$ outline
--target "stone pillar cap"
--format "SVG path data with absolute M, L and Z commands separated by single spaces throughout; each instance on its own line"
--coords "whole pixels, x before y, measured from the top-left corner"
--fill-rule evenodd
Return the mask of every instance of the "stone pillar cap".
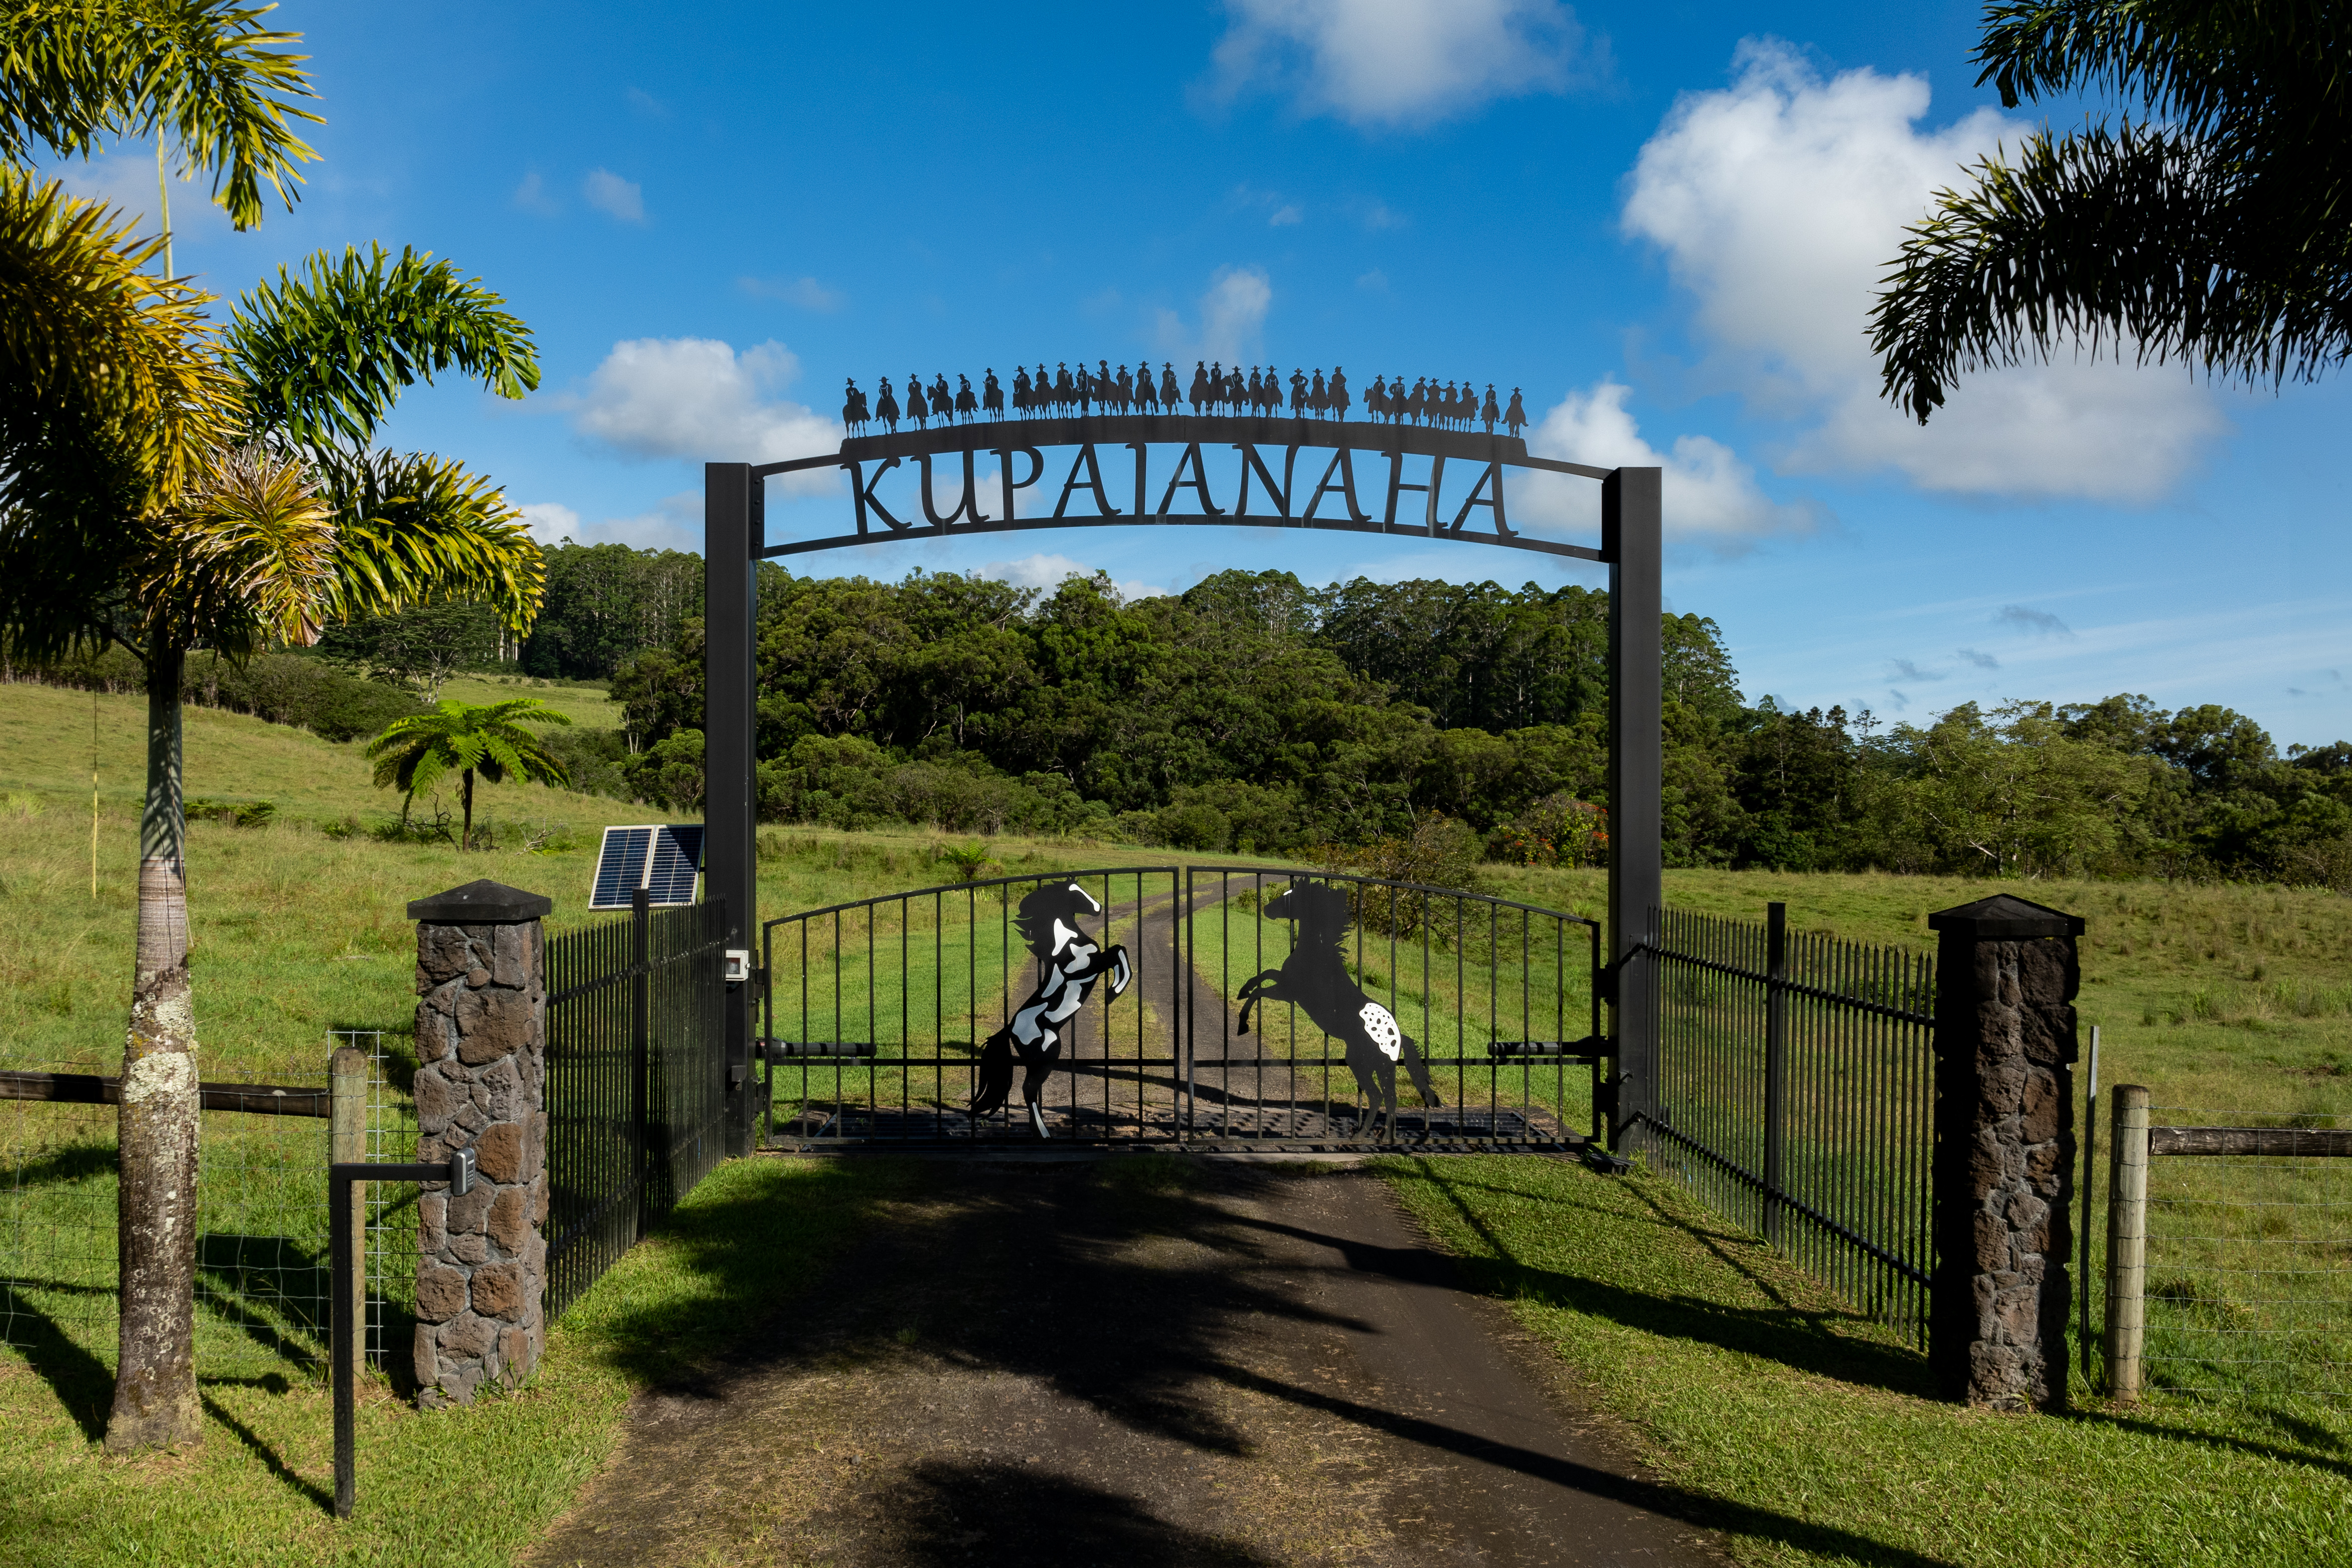
M 2007 894 L 2000 894 L 1927 916 L 1929 929 L 1951 931 L 1980 942 L 2044 937 L 2078 936 L 2086 931 L 2086 921 L 2079 917 Z
M 552 900 L 550 897 L 520 889 L 485 879 L 408 903 L 406 910 L 409 920 L 424 923 L 459 925 L 520 923 L 540 920 L 552 911 Z

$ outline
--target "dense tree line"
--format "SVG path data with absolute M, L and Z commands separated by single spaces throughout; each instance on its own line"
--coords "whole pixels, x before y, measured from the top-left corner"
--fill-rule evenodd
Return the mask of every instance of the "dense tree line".
M 1097 830 L 1185 848 L 1276 851 L 1394 837 L 1431 812 L 1469 824 L 1498 855 L 1578 858 L 1604 843 L 1607 595 L 1595 590 L 1356 581 L 1315 590 L 1285 573 L 1223 572 L 1181 595 L 1124 603 L 1105 579 L 1071 579 L 1048 595 L 977 578 L 915 573 L 900 583 L 793 577 L 764 567 L 757 635 L 759 781 L 763 816 L 845 826 L 916 820 L 959 830 Z M 1672 864 L 1817 869 L 2252 876 L 2340 885 L 2352 881 L 2352 746 L 2284 756 L 2252 720 L 2217 706 L 2164 711 L 2134 695 L 2080 704 L 1962 705 L 1922 726 L 1746 700 L 1716 624 L 1696 616 L 1666 616 L 1666 850 Z M 685 808 L 701 792 L 701 626 L 689 618 L 667 645 L 638 652 L 615 677 L 635 748 L 620 768 L 640 793 Z

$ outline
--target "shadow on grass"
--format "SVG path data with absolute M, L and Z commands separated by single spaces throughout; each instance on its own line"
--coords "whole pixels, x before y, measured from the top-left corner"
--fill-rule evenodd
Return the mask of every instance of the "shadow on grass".
M 1459 1288 L 1455 1261 L 1430 1247 L 1367 1246 L 1263 1211 L 1306 1177 L 1261 1167 L 1204 1171 L 1194 1162 L 1137 1157 L 1094 1167 L 833 1162 L 791 1188 L 754 1182 L 680 1209 L 659 1236 L 676 1267 L 715 1277 L 719 1287 L 688 1312 L 656 1303 L 602 1313 L 594 1331 L 637 1377 L 661 1382 L 656 1420 L 711 1423 L 677 1450 L 699 1464 L 710 1447 L 765 1440 L 730 1427 L 729 1388 L 752 1375 L 825 1375 L 849 1362 L 887 1366 L 917 1346 L 923 1363 L 1026 1381 L 1083 1408 L 1066 1416 L 1068 1440 L 1084 1442 L 1102 1420 L 1210 1454 L 1251 1455 L 1254 1436 L 1223 1415 L 1219 1387 L 1246 1391 L 1398 1439 L 1444 1465 L 1494 1464 L 1559 1489 L 1563 1510 L 1587 1496 L 1876 1568 L 1941 1568 L 1942 1560 L 1783 1513 L 1614 1474 L 1497 1440 L 1494 1434 L 1339 1395 L 1260 1370 L 1251 1343 L 1307 1342 L 1335 1328 L 1370 1332 L 1367 1321 L 1315 1305 L 1302 1284 L 1319 1272 L 1344 1303 L 1349 1287 L 1378 1278 Z M 1139 1502 L 1045 1470 L 932 1460 L 916 1471 L 912 1491 L 883 1510 L 884 1532 L 907 1531 L 904 1561 L 1257 1563 L 1248 1548 L 1171 1527 Z M 1806 1361 L 1849 1379 L 1873 1347 L 1804 1331 L 1795 1313 L 1730 1313 L 1531 1270 L 1479 1283 L 1536 1286 L 1662 1332 L 1771 1352 L 1800 1325 Z M 813 1293 L 814 1269 L 796 1270 L 785 1251 L 820 1240 L 856 1243 Z M 1307 1260 L 1278 1236 L 1339 1255 L 1329 1265 Z M 788 1280 L 806 1309 L 764 1292 Z M 1044 1535 L 1084 1541 L 1066 1554 L 1040 1539 Z M 721 1339 L 746 1322 L 760 1325 L 730 1348 Z M 726 1353 L 685 1359 L 688 1341 Z
M 321 1360 L 331 1275 L 324 1258 L 290 1237 L 210 1232 L 198 1237 L 196 1293 L 198 1301 L 214 1314 L 236 1327 L 256 1343 L 274 1355 L 299 1364 Z
M 67 1144 L 16 1166 L 12 1173 L 14 1184 L 20 1188 L 79 1182 L 97 1175 L 115 1173 L 119 1164 L 117 1147 L 111 1141 Z M 105 1194 L 110 1205 L 111 1192 Z
M 1923 1356 L 1870 1335 L 1837 1331 L 1843 1325 L 1864 1330 L 1871 1321 L 1848 1306 L 1825 1307 L 1792 1300 L 1780 1284 L 1723 1246 L 1724 1237 L 1706 1225 L 1690 1225 L 1660 1208 L 1654 1195 L 1637 1183 L 1629 1185 L 1647 1213 L 1608 1210 L 1611 1219 L 1628 1219 L 1691 1236 L 1765 1297 L 1769 1306 L 1738 1307 L 1686 1294 L 1667 1294 L 1628 1288 L 1599 1278 L 1520 1262 L 1509 1240 L 1496 1232 L 1465 1198 L 1449 1174 L 1418 1161 L 1410 1174 L 1442 1194 L 1492 1256 L 1461 1258 L 1455 1262 L 1467 1287 L 1502 1300 L 1528 1300 L 1601 1319 L 1653 1334 L 1706 1344 L 1777 1363 L 1808 1373 L 1916 1397 L 1935 1398 L 1935 1386 Z
M 2062 1418 L 2129 1432 L 2143 1436 L 2234 1453 L 2325 1471 L 2352 1481 L 2352 1462 L 2310 1450 L 2320 1447 L 2342 1452 L 2342 1440 L 2326 1428 L 2270 1407 L 2250 1409 L 2249 1414 L 2266 1420 L 2311 1445 L 2302 1448 L 2217 1432 L 2192 1430 L 2161 1421 L 2103 1411 L 2084 1410 L 2066 1413 Z
M 14 1285 L 0 1281 L 0 1321 L 6 1324 L 10 1342 L 23 1352 L 30 1368 L 49 1384 L 62 1407 L 90 1441 L 102 1437 L 111 1404 L 113 1377 L 102 1360 L 67 1335 L 57 1322 Z
M 268 1442 L 241 1422 L 211 1396 L 199 1394 L 205 1412 L 215 1422 L 234 1435 L 282 1483 L 304 1496 L 323 1510 L 332 1511 L 332 1490 L 307 1479 L 295 1471 Z

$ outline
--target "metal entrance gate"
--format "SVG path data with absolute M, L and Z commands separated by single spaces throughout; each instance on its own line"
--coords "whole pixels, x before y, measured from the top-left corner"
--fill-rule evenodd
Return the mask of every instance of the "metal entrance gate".
M 992 1038 L 1055 1010 L 1056 970 L 1097 973 L 1080 1006 L 1055 1024 L 1059 1051 L 1041 1082 L 1035 1118 L 1053 1142 L 1283 1152 L 1360 1146 L 1391 1135 L 1369 1119 L 1393 1078 L 1392 1137 L 1400 1147 L 1566 1151 L 1597 1139 L 1607 1042 L 1601 1037 L 1598 923 L 1581 917 L 1459 890 L 1337 874 L 1235 867 L 1139 867 L 1017 876 L 894 894 L 787 916 L 763 925 L 761 1068 L 768 1142 L 803 1152 L 866 1146 L 1039 1145 L 1022 1088 L 983 1116 L 970 1112 Z

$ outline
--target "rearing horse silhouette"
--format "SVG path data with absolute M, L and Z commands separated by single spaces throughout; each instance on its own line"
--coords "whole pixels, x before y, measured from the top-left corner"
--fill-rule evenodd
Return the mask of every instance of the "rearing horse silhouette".
M 1329 884 L 1295 878 L 1286 889 L 1264 904 L 1265 918 L 1297 921 L 1291 953 L 1279 968 L 1264 971 L 1244 982 L 1237 992 L 1242 1006 L 1235 1034 L 1247 1035 L 1250 1009 L 1259 1001 L 1289 1001 L 1304 1008 L 1316 1026 L 1345 1045 L 1346 1060 L 1368 1102 L 1353 1131 L 1360 1136 L 1387 1113 L 1387 1137 L 1394 1138 L 1396 1126 L 1395 1069 L 1401 1061 L 1427 1106 L 1440 1106 L 1418 1046 L 1388 1009 L 1368 996 L 1349 975 L 1339 946 L 1352 914 L 1347 892 Z
M 1127 989 L 1133 973 L 1123 945 L 1101 946 L 1075 923 L 1081 915 L 1102 915 L 1104 907 L 1076 882 L 1041 886 L 1021 900 L 1015 928 L 1046 973 L 1009 1021 L 984 1041 L 970 1114 L 976 1118 L 1004 1105 L 1011 1094 L 1015 1059 L 1026 1069 L 1023 1089 L 1031 1125 L 1041 1140 L 1049 1136 L 1040 1107 L 1044 1085 L 1062 1049 L 1064 1037 L 1097 982 L 1108 975 L 1114 1000 Z

